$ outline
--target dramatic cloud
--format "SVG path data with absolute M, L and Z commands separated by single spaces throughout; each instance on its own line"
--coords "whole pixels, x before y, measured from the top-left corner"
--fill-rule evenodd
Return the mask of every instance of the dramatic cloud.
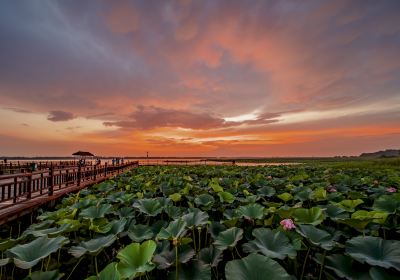
M 348 144 L 362 142 L 367 150 L 398 148 L 400 104 L 400 16 L 400 2 L 396 0 L 376 1 L 363 0 L 323 1 L 239 1 L 235 0 L 175 1 L 105 1 L 19 1 L 5 0 L 0 3 L 0 126 L 9 139 L 32 140 L 31 132 L 38 128 L 49 138 L 66 147 L 73 143 L 96 143 L 100 152 L 134 154 L 149 150 L 166 155 L 254 155 L 296 155 L 302 151 L 313 155 L 362 152 L 365 147 Z M 5 143 L 6 153 L 12 154 L 16 146 L 11 140 Z M 66 150 L 60 146 L 60 154 Z
M 75 118 L 73 114 L 73 113 L 62 111 L 50 111 L 48 117 L 46 118 L 50 121 L 57 122 L 63 121 L 67 121 L 71 120 Z

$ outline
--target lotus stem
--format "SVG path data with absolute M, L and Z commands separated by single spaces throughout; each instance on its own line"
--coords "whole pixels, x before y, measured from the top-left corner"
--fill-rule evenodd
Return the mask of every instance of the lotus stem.
M 176 265 L 176 280 L 180 279 L 179 278 L 178 262 L 178 245 L 176 245 L 175 248 Z
M 326 250 L 324 250 L 323 256 L 321 264 L 320 272 L 319 274 L 319 278 L 317 279 L 321 280 L 322 276 L 323 269 L 324 267 L 324 263 L 326 254 Z
M 12 226 L 10 226 L 10 240 L 12 237 Z
M 21 224 L 21 223 L 20 221 L 18 224 L 18 234 L 17 238 L 21 237 L 20 236 Z
M 32 268 L 29 268 L 29 276 L 31 276 L 32 272 Z
M 73 268 L 69 275 L 66 279 L 67 280 L 68 280 L 73 273 L 76 268 L 79 264 L 83 257 L 79 258 L 79 259 L 77 263 Z
M 61 247 L 58 251 L 57 263 L 61 262 L 60 261 L 60 259 Z
M 208 230 L 208 224 L 206 227 L 205 240 L 205 246 L 206 248 L 208 244 L 207 244 Z
M 235 248 L 236 252 L 240 259 L 242 259 L 242 258 L 236 246 L 233 248 Z
M 305 259 L 304 260 L 303 264 L 302 271 L 300 279 L 301 280 L 303 279 L 305 268 L 307 260 L 311 247 L 308 247 L 308 248 Z
M 95 265 L 96 275 L 98 276 L 99 275 L 98 270 L 97 259 L 97 255 L 94 257 L 95 261 Z
M 48 271 L 48 267 L 50 263 L 51 258 L 51 254 L 50 253 L 46 266 L 46 271 Z
M 194 227 L 192 228 L 193 242 L 195 251 L 197 252 L 196 244 L 195 235 Z
M 201 229 L 199 226 L 198 231 L 199 235 L 198 242 L 198 251 L 200 251 L 201 247 Z

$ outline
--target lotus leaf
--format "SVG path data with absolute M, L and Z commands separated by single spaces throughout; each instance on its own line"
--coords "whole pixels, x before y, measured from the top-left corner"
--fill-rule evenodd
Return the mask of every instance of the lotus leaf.
M 171 221 L 167 228 L 162 228 L 158 235 L 157 234 L 157 238 L 162 239 L 168 239 L 179 238 L 184 236 L 186 232 L 186 226 L 187 226 L 186 222 L 182 219 Z
M 81 217 L 90 219 L 103 218 L 107 213 L 111 212 L 112 208 L 113 207 L 109 204 L 102 204 L 98 206 L 92 206 L 81 211 L 80 215 Z
M 260 195 L 263 196 L 270 197 L 274 196 L 276 192 L 274 188 L 269 186 L 265 186 L 261 188 L 256 192 Z
M 117 269 L 120 274 L 122 278 L 134 278 L 141 273 L 148 272 L 154 269 L 155 265 L 151 261 L 156 248 L 156 244 L 153 240 L 148 240 L 141 244 L 137 243 L 133 243 L 127 246 L 118 253 L 117 257 L 120 261 L 117 265 Z
M 27 277 L 23 280 L 59 280 L 63 277 L 64 273 L 61 273 L 56 270 L 52 270 L 54 271 L 45 271 L 47 272 L 41 271 L 37 271 L 33 272 L 30 276 Z
M 232 248 L 236 246 L 237 242 L 241 240 L 243 236 L 243 229 L 237 228 L 238 227 L 233 227 L 221 232 L 220 232 L 214 243 L 214 246 L 218 249 L 222 251 L 228 248 Z
M 219 181 L 219 179 L 218 178 L 214 178 L 210 181 L 209 186 L 210 187 L 212 188 L 214 192 L 219 193 L 217 192 L 222 192 L 223 190 L 224 189 L 220 186 Z
M 85 254 L 96 255 L 104 248 L 108 247 L 109 246 L 114 242 L 116 238 L 115 235 L 106 235 L 108 236 L 104 236 L 89 240 L 89 241 L 82 242 L 77 246 L 72 246 L 69 251 L 69 253 L 73 255 L 74 257 L 78 258 Z
M 228 192 L 224 191 L 220 192 L 219 191 L 218 195 L 221 203 L 225 203 L 225 202 L 230 204 L 234 202 L 235 200 L 235 196 L 232 194 Z
M 264 207 L 256 203 L 254 203 L 244 206 L 240 206 L 237 211 L 237 214 L 241 217 L 243 217 L 247 219 L 262 219 L 264 214 Z
M 208 219 L 209 217 L 207 213 L 200 210 L 196 208 L 195 207 L 192 211 L 187 214 L 186 214 L 181 218 L 186 222 L 186 226 L 190 228 L 195 227 L 202 226 L 208 223 Z
M 254 229 L 252 233 L 255 239 L 243 245 L 244 251 L 250 253 L 261 253 L 266 256 L 272 258 L 285 259 L 287 256 L 293 259 L 296 255 L 296 251 L 293 246 L 283 232 L 279 231 L 272 232 L 272 230 L 264 228 L 258 228 Z
M 152 239 L 154 236 L 154 234 L 151 228 L 152 227 L 146 226 L 148 225 L 136 224 L 138 225 L 131 226 L 128 232 L 128 235 L 131 240 L 137 242 L 143 242 L 141 241 Z
M 329 232 L 319 229 L 312 225 L 299 225 L 297 231 L 303 236 L 311 243 L 314 245 L 319 246 L 326 250 L 330 250 L 333 249 L 334 245 L 335 237 L 330 234 Z
M 169 198 L 173 201 L 176 202 L 180 201 L 182 197 L 181 194 L 177 193 L 175 193 L 170 195 L 169 194 Z
M 365 202 L 364 201 L 360 199 L 357 199 L 353 200 L 343 200 L 340 202 L 336 204 L 338 206 L 349 212 L 354 212 L 356 207 L 361 204 Z
M 165 269 L 176 264 L 176 254 L 175 249 L 171 250 L 170 251 L 168 247 L 165 247 L 160 253 L 155 255 L 153 259 L 153 261 L 157 266 L 158 269 Z M 179 263 L 186 263 L 192 259 L 195 254 L 194 250 L 189 246 L 187 245 L 183 245 L 179 247 L 178 252 L 178 259 Z
M 337 276 L 351 280 L 370 280 L 369 274 L 367 270 L 363 267 L 354 261 L 353 261 L 351 257 L 345 255 L 339 254 L 335 254 L 326 257 L 324 261 L 324 267 L 333 270 L 337 275 Z
M 68 243 L 68 239 L 64 237 L 60 236 L 53 238 L 48 238 L 44 236 L 38 238 L 31 242 L 23 245 L 17 245 L 7 251 L 8 258 L 12 258 L 16 266 L 23 269 L 27 269 L 31 268 L 35 265 L 42 259 L 61 248 L 64 244 Z
M 309 209 L 301 208 L 295 209 L 292 214 L 297 223 L 309 224 L 316 225 L 321 224 L 324 219 L 325 218 L 322 210 L 318 207 L 313 207 Z
M 99 273 L 98 277 L 96 276 L 92 276 L 86 279 L 87 280 L 120 280 L 122 279 L 120 274 L 118 270 L 117 269 L 117 263 L 113 262 L 109 264 Z
M 278 195 L 276 196 L 285 202 L 287 202 L 293 199 L 293 196 L 289 193 L 286 192 Z
M 218 250 L 215 246 L 212 245 L 209 247 L 201 249 L 198 255 L 198 260 L 202 262 L 203 264 L 208 265 L 215 268 L 222 259 L 222 251 Z
M 390 240 L 385 240 L 381 238 L 377 237 L 370 236 L 362 237 L 364 236 L 359 236 L 351 239 L 346 242 L 346 252 L 353 258 L 358 261 L 362 263 L 366 262 L 371 265 L 376 266 L 387 268 L 392 267 L 400 271 L 400 241 Z
M 208 266 L 203 265 L 200 261 L 195 261 L 193 262 L 182 267 L 182 268 L 179 274 L 179 280 L 210 280 L 211 278 L 211 268 Z M 170 277 L 175 280 L 175 277 Z
M 281 265 L 275 261 L 267 257 L 257 254 L 253 253 L 244 258 L 237 260 L 229 261 L 225 268 L 225 274 L 227 280 L 262 280 L 266 279 L 271 280 L 290 280 L 291 278 L 289 275 Z
M 398 194 L 387 195 L 383 195 L 378 198 L 374 201 L 373 208 L 375 210 L 381 210 L 391 214 L 395 213 L 395 212 L 400 210 L 400 193 L 396 193 Z
M 137 208 L 139 211 L 147 215 L 151 216 L 155 216 L 159 214 L 163 209 L 162 205 L 160 203 L 157 199 L 152 198 L 152 199 L 147 198 L 145 199 L 141 199 L 137 201 L 133 204 L 133 207 Z
M 359 210 L 355 212 L 351 215 L 352 220 L 353 219 L 360 220 L 365 220 L 372 221 L 372 222 L 380 224 L 384 224 L 389 214 L 389 213 L 382 211 L 376 211 L 378 210 L 373 211 Z
M 214 198 L 210 195 L 206 193 L 205 193 L 198 196 L 194 199 L 194 203 L 199 206 L 204 206 L 206 208 L 211 207 L 214 203 L 215 202 Z

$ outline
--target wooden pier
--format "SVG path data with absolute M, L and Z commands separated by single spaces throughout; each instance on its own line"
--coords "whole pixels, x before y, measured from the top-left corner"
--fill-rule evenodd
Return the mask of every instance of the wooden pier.
M 34 172 L 0 176 L 0 225 L 21 216 L 31 212 L 41 206 L 57 199 L 71 192 L 77 191 L 99 182 L 103 181 L 127 170 L 138 166 L 138 161 L 115 165 L 107 165 L 75 166 L 63 168 L 52 165 L 50 168 Z

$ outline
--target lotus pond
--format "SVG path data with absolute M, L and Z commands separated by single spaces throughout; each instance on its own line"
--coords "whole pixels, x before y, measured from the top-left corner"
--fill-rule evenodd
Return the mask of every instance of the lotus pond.
M 25 229 L 18 233 L 3 226 L 0 244 L 1 257 L 0 261 L 1 279 L 105 279 L 219 279 L 236 280 L 281 279 L 400 279 L 400 228 L 399 224 L 400 196 L 396 189 L 400 186 L 400 171 L 396 166 L 306 164 L 299 166 L 242 167 L 229 166 L 165 167 L 140 167 L 63 199 L 52 211 L 44 211 Z

